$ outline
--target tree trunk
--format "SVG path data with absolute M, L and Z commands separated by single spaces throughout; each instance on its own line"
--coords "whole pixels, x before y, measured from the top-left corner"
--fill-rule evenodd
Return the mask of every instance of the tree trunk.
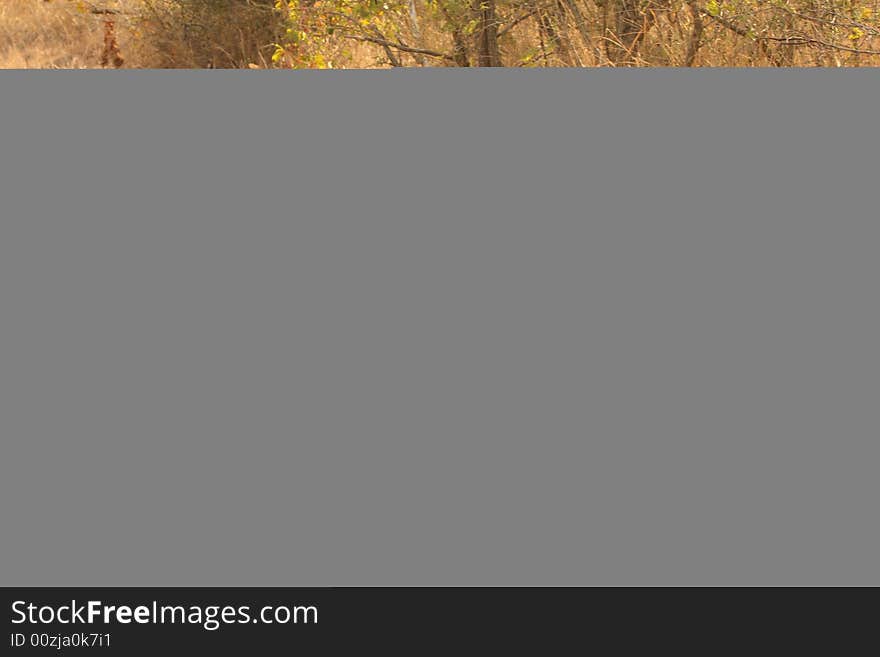
M 497 25 L 496 4 L 495 0 L 475 0 L 472 5 L 477 16 L 476 43 L 477 65 L 481 67 L 498 67 L 502 65 L 498 48 L 497 35 Z

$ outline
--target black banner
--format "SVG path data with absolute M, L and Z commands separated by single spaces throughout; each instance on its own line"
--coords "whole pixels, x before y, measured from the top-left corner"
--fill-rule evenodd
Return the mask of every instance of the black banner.
M 614 646 L 614 652 L 701 650 L 728 646 L 764 650 L 786 650 L 807 637 L 812 644 L 828 634 L 836 642 L 854 638 L 853 629 L 870 627 L 865 607 L 848 616 L 845 632 L 836 630 L 833 611 L 820 604 L 815 591 L 800 590 L 614 588 L 4 588 L 6 655 L 37 651 L 98 655 L 133 654 L 207 654 L 209 650 L 247 654 L 292 654 L 307 650 L 321 655 L 353 652 L 412 654 L 439 648 L 460 653 L 536 650 L 581 653 L 601 645 Z

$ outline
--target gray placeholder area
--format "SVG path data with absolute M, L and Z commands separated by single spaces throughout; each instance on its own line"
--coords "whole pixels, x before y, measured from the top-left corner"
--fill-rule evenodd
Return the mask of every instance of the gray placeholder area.
M 248 72 L 0 74 L 0 584 L 32 586 L 878 584 L 880 416 L 880 227 L 877 188 L 876 75 L 749 72 L 425 72 L 268 75 Z

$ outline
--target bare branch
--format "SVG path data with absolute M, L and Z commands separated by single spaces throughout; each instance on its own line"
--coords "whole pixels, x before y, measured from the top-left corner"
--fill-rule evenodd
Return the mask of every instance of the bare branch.
M 365 35 L 345 34 L 344 38 L 357 41 L 373 43 L 381 46 L 395 49 L 401 52 L 416 54 L 442 59 L 448 61 L 455 62 L 455 58 L 449 54 L 427 49 L 411 47 L 399 42 L 393 42 L 382 38 Z

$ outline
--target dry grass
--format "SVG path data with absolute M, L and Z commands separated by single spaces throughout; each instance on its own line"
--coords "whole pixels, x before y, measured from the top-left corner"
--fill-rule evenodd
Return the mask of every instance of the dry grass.
M 105 31 L 104 16 L 92 14 L 87 5 L 58 0 L 1 0 L 0 5 L 0 68 L 66 68 L 99 68 L 104 45 Z M 117 19 L 115 29 L 120 47 L 125 50 L 132 39 L 126 21 Z
M 266 67 L 271 57 L 273 18 L 264 7 L 241 3 L 228 12 L 182 12 L 178 4 L 164 0 L 0 0 L 0 69 L 49 68 L 77 69 L 88 68 L 213 68 Z M 114 14 L 94 13 L 110 9 Z

